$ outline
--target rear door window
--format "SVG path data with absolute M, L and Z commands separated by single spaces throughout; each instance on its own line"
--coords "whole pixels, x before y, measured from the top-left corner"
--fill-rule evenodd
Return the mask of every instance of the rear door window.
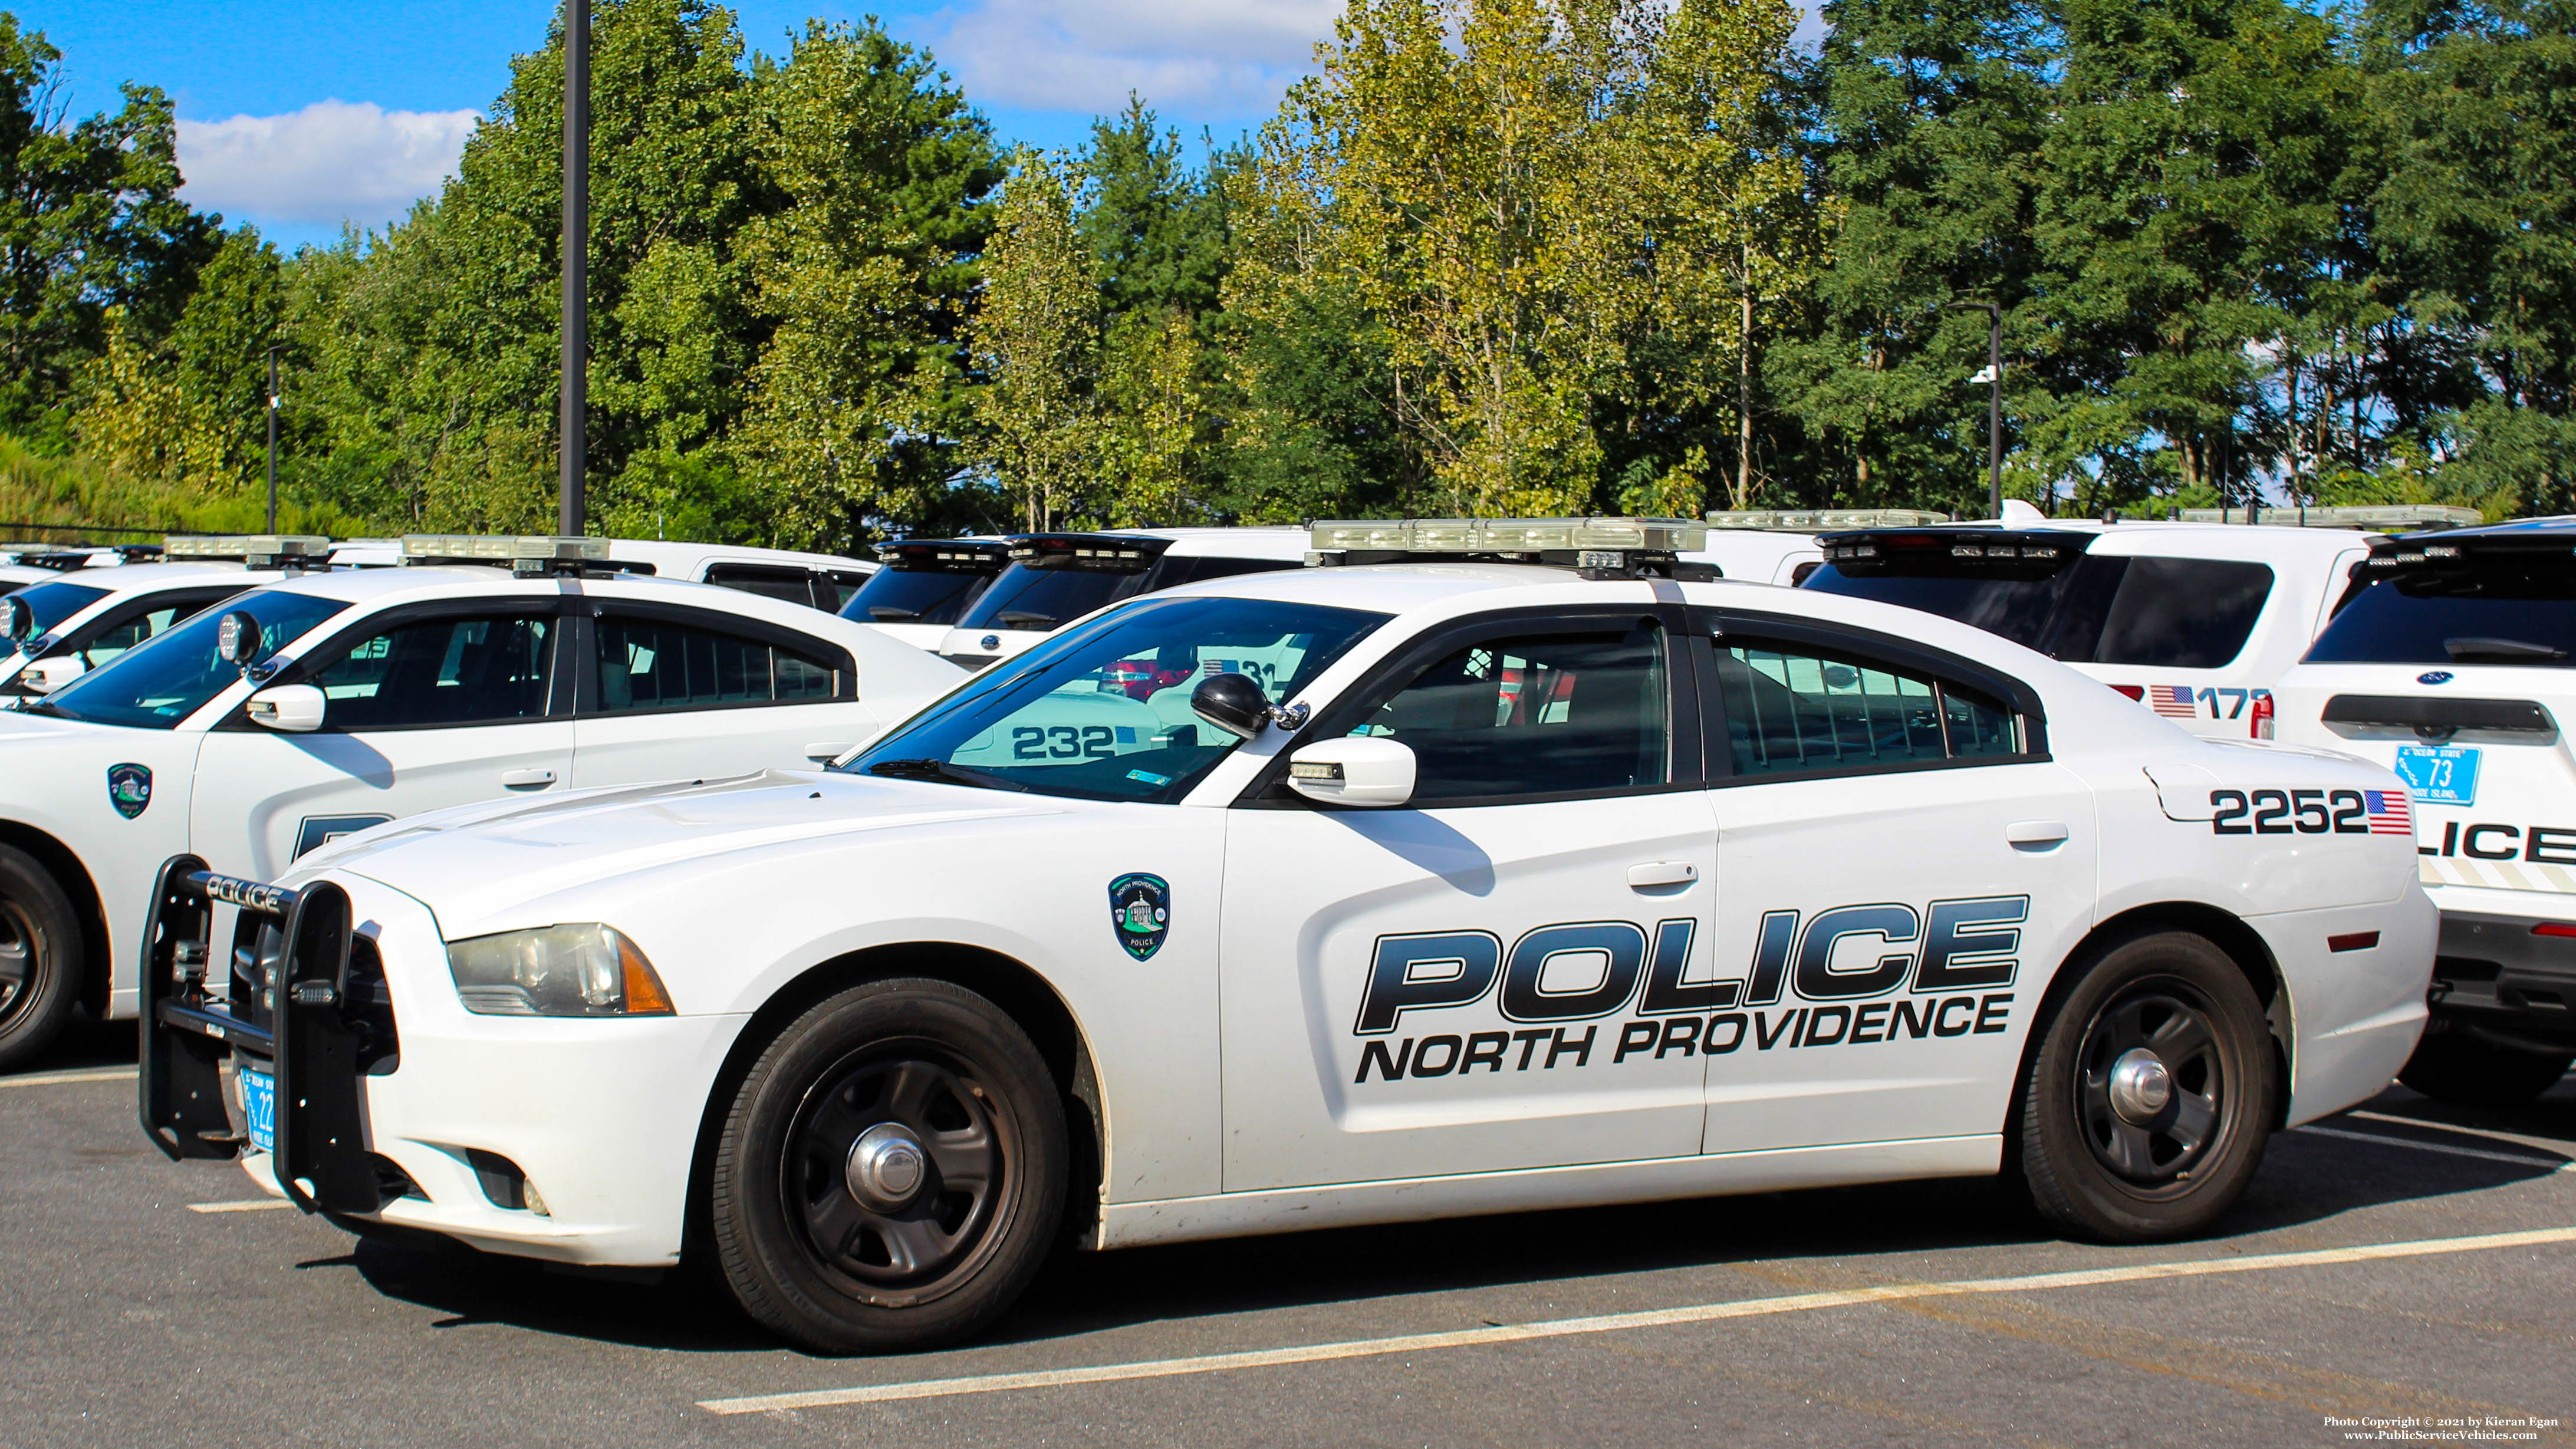
M 606 611 L 593 626 L 598 652 L 599 698 L 591 710 L 604 713 L 666 711 L 722 706 L 826 701 L 837 696 L 839 680 L 833 667 L 818 652 L 810 653 L 708 627 Z
M 1733 771 L 1740 778 L 1823 772 L 1849 773 L 1922 766 L 1956 760 L 2014 758 L 2024 753 L 2018 716 L 2005 705 L 1973 687 L 1853 653 L 1729 636 L 1721 641 L 1716 660 Z
M 2099 664 L 2211 669 L 2225 666 L 2241 654 L 2272 592 L 2273 570 L 2260 563 L 2142 556 L 2131 558 L 2103 622 L 2091 659 Z

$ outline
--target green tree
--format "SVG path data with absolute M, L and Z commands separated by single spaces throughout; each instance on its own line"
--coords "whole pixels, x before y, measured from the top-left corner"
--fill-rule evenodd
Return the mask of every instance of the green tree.
M 1070 178 L 1057 158 L 1025 148 L 1015 155 L 984 258 L 985 293 L 967 334 L 972 362 L 985 381 L 974 402 L 983 453 L 1029 529 L 1053 528 L 1101 512 L 1097 489 L 1097 428 L 1093 409 L 1099 346 L 1098 291 L 1076 228 Z

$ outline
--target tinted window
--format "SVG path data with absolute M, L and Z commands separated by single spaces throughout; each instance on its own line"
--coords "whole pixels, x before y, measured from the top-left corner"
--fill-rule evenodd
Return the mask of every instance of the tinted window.
M 808 576 L 803 570 L 732 564 L 715 564 L 708 569 L 705 581 L 712 584 L 800 605 L 812 606 L 814 596 Z
M 840 616 L 862 622 L 944 624 L 954 623 L 991 575 L 983 573 L 889 568 L 873 574 L 839 610 Z
M 864 585 L 869 575 L 857 572 L 833 571 L 816 579 L 816 586 L 825 592 L 830 608 L 836 611 L 847 606 L 849 602 Z
M 62 621 L 106 596 L 109 590 L 64 582 L 43 582 L 18 590 L 9 595 L 33 612 L 29 638 L 48 632 Z
M 428 620 L 394 628 L 321 660 L 302 673 L 302 682 L 321 688 L 328 701 L 325 728 L 337 731 L 362 731 L 539 719 L 546 714 L 552 619 L 502 616 Z
M 2012 756 L 2019 750 L 2016 722 L 2011 712 L 1982 694 L 1933 678 L 1858 657 L 1840 657 L 1795 646 L 1770 647 L 1755 642 L 1731 641 L 1718 654 L 1718 667 L 1734 770 L 1737 776 L 1889 767 L 1982 756 Z
M 1057 568 L 1035 570 L 1016 563 L 1007 567 L 959 620 L 960 627 L 1050 630 L 1135 591 L 1143 581 L 1143 574 Z
M 1624 633 L 1500 639 L 1463 648 L 1420 672 L 1348 732 L 1396 739 L 1413 750 L 1418 768 L 1413 804 L 1641 788 L 1669 782 L 1670 696 L 1660 629 L 1643 624 Z
M 1183 584 L 1253 573 L 1302 568 L 1302 561 L 1212 556 L 1196 556 L 1177 558 L 1165 556 L 1159 576 L 1161 589 Z
M 1097 798 L 1166 802 L 1178 799 L 1239 742 L 1197 718 L 1189 700 L 1200 678 L 1231 672 L 1255 679 L 1273 704 L 1285 703 L 1387 616 L 1304 604 L 1158 596 L 1124 606 L 987 671 L 845 767 L 857 771 Z
M 2001 636 L 2034 649 L 2045 649 L 2062 601 L 2081 565 L 2068 568 L 2046 579 L 2030 580 L 1974 577 L 1935 577 L 1872 575 L 1851 578 L 1829 563 L 1817 568 L 1799 587 L 1885 602 L 1941 615 Z
M 215 654 L 215 633 L 222 615 L 245 611 L 262 625 L 264 653 L 282 648 L 349 606 L 343 602 L 294 592 L 259 590 L 230 598 L 225 609 L 205 610 L 33 706 L 37 711 L 103 723 L 170 729 L 241 677 L 241 669 Z
M 2226 665 L 2241 652 L 2269 596 L 2274 577 L 2270 567 L 2256 563 L 2135 556 L 2113 598 L 2092 657 L 2098 663 L 2211 669 Z
M 604 712 L 681 709 L 723 705 L 823 700 L 835 697 L 835 670 L 819 659 L 756 640 L 654 619 L 622 617 L 612 613 L 600 617 L 595 627 L 599 664 L 600 696 L 597 708 Z
M 2488 565 L 2484 561 L 2456 573 L 2379 582 L 2361 591 L 2335 618 L 2307 652 L 2306 659 L 2316 662 L 2431 664 L 2454 663 L 2564 665 L 2576 657 L 2576 561 L 2564 557 Z

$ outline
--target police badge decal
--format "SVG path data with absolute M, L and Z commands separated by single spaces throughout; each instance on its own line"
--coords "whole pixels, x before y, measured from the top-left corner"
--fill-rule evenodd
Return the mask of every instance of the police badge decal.
M 134 763 L 122 763 L 111 766 L 107 772 L 108 792 L 112 805 L 120 815 L 129 820 L 136 818 L 147 809 L 151 796 L 152 771 L 146 766 Z
M 1132 958 L 1141 962 L 1154 956 L 1168 935 L 1170 908 L 1170 888 L 1162 878 L 1151 874 L 1129 873 L 1114 879 L 1109 886 L 1114 934 L 1121 945 Z

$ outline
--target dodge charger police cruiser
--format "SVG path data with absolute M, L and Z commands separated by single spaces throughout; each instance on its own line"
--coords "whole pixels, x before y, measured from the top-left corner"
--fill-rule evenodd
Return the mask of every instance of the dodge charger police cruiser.
M 2400 1079 L 2431 1096 L 2491 1103 L 2527 1100 L 2554 1085 L 2576 1057 L 2576 767 L 2564 731 L 2576 704 L 2576 518 L 2551 518 L 2379 541 L 2361 572 L 2366 585 L 2278 686 L 2280 737 L 2345 751 L 2391 767 L 2404 782 L 2385 827 L 2416 841 L 2422 878 L 2442 914 L 2430 1027 Z M 2277 828 L 2276 801 L 2248 798 L 2255 828 Z
M 2018 500 L 2006 502 L 2004 520 L 1924 528 L 1878 528 L 1825 536 L 1827 564 L 1804 580 L 1804 587 L 1901 604 L 1978 625 L 2061 660 L 2199 735 L 2268 739 L 2275 679 L 2296 662 L 2348 591 L 2350 570 L 2368 553 L 2370 529 L 2475 522 L 2474 509 L 2396 507 L 2271 510 L 2268 523 L 2228 524 L 2216 509 L 2201 520 L 2158 522 L 2052 520 Z
M 484 798 L 559 793 L 576 785 L 715 776 L 839 755 L 965 676 L 952 665 L 816 610 L 717 587 L 631 577 L 523 576 L 488 566 L 439 566 L 438 559 L 598 563 L 604 540 L 422 539 L 408 541 L 423 566 L 304 574 L 237 594 L 52 693 L 0 716 L 0 1066 L 38 1052 L 80 1001 L 106 1016 L 132 1015 L 146 897 L 154 867 L 183 848 L 245 875 L 271 875 L 318 844 L 400 816 Z
M 2406 840 L 2373 827 L 2386 770 L 2322 752 L 2198 740 L 2041 655 L 1968 626 L 1869 601 L 1747 583 L 1678 581 L 1704 524 L 1598 519 L 1319 523 L 1312 567 L 1203 582 L 1123 602 L 994 667 L 833 767 L 456 810 L 355 836 L 263 882 L 172 859 L 152 893 L 142 1118 L 170 1156 L 241 1159 L 257 1183 L 360 1233 L 430 1234 L 555 1263 L 658 1268 L 700 1251 L 755 1320 L 820 1351 L 908 1348 L 964 1334 L 1003 1311 L 1065 1228 L 1091 1248 L 1522 1209 L 2002 1171 L 2067 1232 L 2130 1241 L 2197 1231 L 2238 1196 L 2271 1134 L 2378 1092 L 2419 1035 L 2435 925 Z M 2269 790 L 2320 804 L 2283 833 L 2230 828 L 2224 802 Z M 219 902 L 241 907 L 229 941 L 214 934 Z
M 0 666 L 0 697 L 46 694 L 233 594 L 307 569 L 329 567 L 331 541 L 317 536 L 173 536 L 164 543 L 163 562 L 76 570 L 0 600 Z

